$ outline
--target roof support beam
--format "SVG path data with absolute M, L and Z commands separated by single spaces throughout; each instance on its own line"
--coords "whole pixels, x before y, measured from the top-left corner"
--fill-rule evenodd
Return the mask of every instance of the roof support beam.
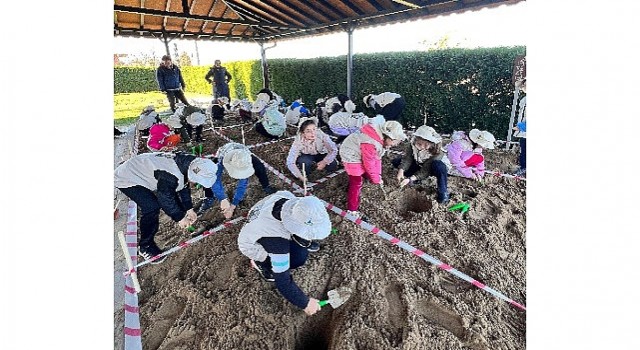
M 248 19 L 257 22 L 259 22 L 265 19 L 250 12 L 246 12 L 240 8 L 236 8 L 235 5 L 231 4 L 224 0 L 222 0 L 227 7 L 224 12 L 223 17 L 225 16 L 228 10 L 232 11 L 243 20 L 247 20 Z M 273 33 L 259 27 L 255 27 L 255 29 L 263 33 L 268 35 Z M 219 23 L 216 26 L 216 30 L 217 30 Z
M 267 18 L 284 23 L 289 23 L 291 22 L 298 23 L 293 25 L 299 28 L 304 28 L 305 24 L 292 18 L 287 16 L 280 12 L 277 8 L 273 7 L 267 6 L 260 2 L 256 2 L 255 5 L 250 4 L 243 1 L 229 0 L 225 0 L 226 3 L 235 5 L 236 8 L 240 8 L 251 13 L 255 13 L 260 14 L 263 18 Z M 265 11 L 260 7 L 265 7 L 269 8 L 269 11 Z
M 186 29 L 190 20 L 191 19 L 186 19 L 186 20 L 183 26 L 183 31 L 186 31 Z M 193 6 L 194 7 L 195 7 L 198 0 L 193 0 L 192 4 Z
M 208 17 L 211 16 L 213 9 L 218 0 L 213 0 L 211 6 L 208 11 L 207 14 Z M 205 20 L 202 25 L 200 29 L 201 32 L 204 31 L 205 26 L 207 25 L 207 21 Z
M 238 24 L 262 27 L 272 27 L 280 29 L 301 29 L 303 27 L 287 25 L 283 25 L 265 22 L 254 22 L 221 18 L 217 18 L 205 16 L 164 11 L 159 10 L 138 8 L 118 5 L 114 5 L 114 11 L 125 12 L 129 13 L 162 16 L 166 18 L 192 19 L 210 21 L 214 21 L 222 23 Z
M 189 14 L 190 12 L 189 6 L 188 4 L 188 0 L 182 0 L 182 6 L 184 15 L 185 14 Z
M 155 37 L 163 41 L 165 37 L 169 42 L 179 36 L 184 36 L 184 38 L 213 39 L 227 40 L 230 39 L 249 41 L 255 39 L 252 37 L 246 37 L 238 35 L 220 35 L 211 33 L 199 32 L 184 32 L 172 31 L 150 30 L 146 29 L 142 30 L 134 28 L 130 28 L 114 27 L 114 31 L 118 31 L 119 36 Z M 162 35 L 162 39 L 157 37 L 158 34 Z

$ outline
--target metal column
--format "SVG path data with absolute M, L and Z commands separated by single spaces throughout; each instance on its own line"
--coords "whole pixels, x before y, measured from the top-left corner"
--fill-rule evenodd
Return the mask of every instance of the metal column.
M 347 66 L 347 95 L 351 100 L 352 94 L 352 80 L 353 58 L 353 35 L 354 27 L 351 25 L 349 25 L 346 30 L 348 35 L 348 43 Z

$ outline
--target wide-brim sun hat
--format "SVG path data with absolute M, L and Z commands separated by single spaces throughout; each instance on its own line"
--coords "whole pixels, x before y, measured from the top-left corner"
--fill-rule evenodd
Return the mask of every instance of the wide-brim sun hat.
M 191 181 L 199 184 L 206 188 L 211 188 L 216 180 L 217 169 L 217 165 L 211 160 L 207 158 L 195 158 L 189 165 L 187 174 L 189 181 Z
M 490 149 L 494 149 L 494 143 L 496 139 L 490 132 L 486 131 L 481 131 L 478 129 L 472 129 L 469 133 L 469 138 L 474 142 L 484 148 Z
M 155 111 L 155 107 L 153 105 L 150 105 L 146 106 L 143 110 L 143 112 Z
M 439 143 L 442 141 L 442 137 L 431 127 L 426 125 L 421 125 L 413 134 L 413 135 L 434 143 Z
M 405 140 L 407 137 L 404 132 L 402 126 L 399 122 L 391 120 L 393 121 L 386 121 L 380 128 L 383 134 L 390 138 L 394 140 Z
M 224 167 L 227 171 L 230 176 L 235 179 L 245 179 L 249 177 L 255 173 L 252 163 L 251 154 L 249 150 L 243 149 L 234 149 L 227 152 L 224 156 L 222 161 Z
M 347 100 L 344 104 L 344 106 L 343 106 L 346 112 L 351 113 L 357 108 L 352 100 Z
M 284 203 L 281 213 L 283 225 L 288 231 L 306 240 L 320 240 L 326 238 L 330 234 L 331 228 L 331 222 L 328 214 L 322 202 L 317 197 L 311 196 L 299 197 L 291 199 Z
M 170 117 L 166 119 L 166 124 L 170 126 L 172 128 L 182 128 L 182 123 L 181 125 L 180 117 L 176 115 L 171 115 Z
M 363 97 L 363 103 L 367 106 L 369 106 L 369 99 L 373 97 L 373 94 L 369 94 Z
M 194 126 L 196 126 L 203 125 L 206 121 L 206 115 L 200 112 L 195 112 L 186 117 L 186 121 L 190 124 Z
M 136 124 L 138 130 L 144 130 L 148 129 L 155 124 L 156 120 L 157 119 L 153 116 L 149 114 L 145 114 L 141 115 L 137 123 Z
M 251 108 L 251 112 L 256 112 L 256 113 L 260 112 L 266 108 L 268 104 L 268 102 L 263 100 L 257 100 L 252 104 Z

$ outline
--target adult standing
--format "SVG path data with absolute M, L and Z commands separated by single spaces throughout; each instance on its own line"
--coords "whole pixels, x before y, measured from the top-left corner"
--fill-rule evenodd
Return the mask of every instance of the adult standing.
M 230 100 L 229 88 L 228 84 L 232 79 L 232 75 L 225 69 L 227 68 L 221 66 L 221 60 L 215 60 L 214 65 L 209 71 L 204 78 L 211 84 L 213 84 L 213 92 L 214 98 L 226 97 Z
M 178 66 L 173 64 L 170 56 L 165 54 L 162 58 L 162 62 L 156 71 L 156 78 L 160 91 L 166 94 L 172 111 L 175 112 L 176 108 L 176 98 L 186 105 L 190 105 L 185 96 L 183 90 L 187 88 Z

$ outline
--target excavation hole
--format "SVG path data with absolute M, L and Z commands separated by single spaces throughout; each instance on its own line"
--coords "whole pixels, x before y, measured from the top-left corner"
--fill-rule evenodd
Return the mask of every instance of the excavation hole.
M 432 201 L 428 199 L 424 192 L 420 193 L 412 189 L 407 189 L 399 203 L 399 210 L 400 214 L 404 216 L 408 216 L 412 213 L 421 213 L 429 211 L 432 209 L 433 205 Z

